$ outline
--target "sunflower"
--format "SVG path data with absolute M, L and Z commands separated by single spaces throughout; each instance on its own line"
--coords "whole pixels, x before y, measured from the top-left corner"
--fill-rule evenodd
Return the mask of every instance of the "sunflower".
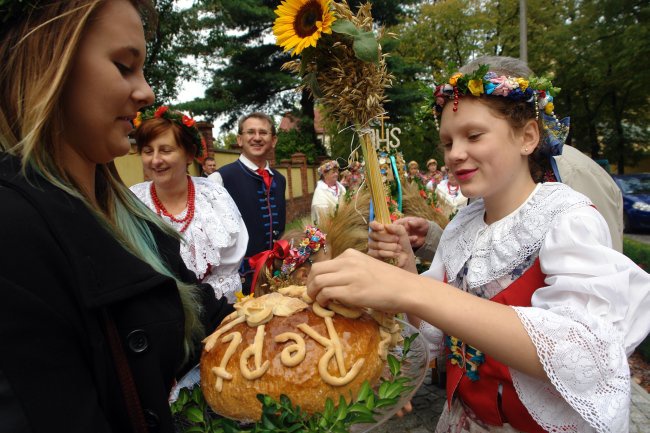
M 284 0 L 274 12 L 279 17 L 274 21 L 273 32 L 277 39 L 277 44 L 284 48 L 284 51 L 292 51 L 292 55 L 297 55 L 305 48 L 309 46 L 315 47 L 322 33 L 331 34 L 331 27 L 336 18 L 330 10 L 331 0 Z

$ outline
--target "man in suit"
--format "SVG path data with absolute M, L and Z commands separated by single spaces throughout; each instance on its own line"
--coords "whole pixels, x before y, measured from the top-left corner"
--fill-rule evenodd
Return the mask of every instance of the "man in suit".
M 279 172 L 271 168 L 267 159 L 269 153 L 274 149 L 277 142 L 276 129 L 272 118 L 264 113 L 254 112 L 244 116 L 239 120 L 237 142 L 242 151 L 238 160 L 222 167 L 216 172 L 209 176 L 209 179 L 223 184 L 237 204 L 249 233 L 248 247 L 240 270 L 244 295 L 249 293 L 254 271 L 251 267 L 248 259 L 258 253 L 272 248 L 275 240 L 279 239 L 285 228 L 286 216 L 286 203 L 285 198 L 286 180 Z

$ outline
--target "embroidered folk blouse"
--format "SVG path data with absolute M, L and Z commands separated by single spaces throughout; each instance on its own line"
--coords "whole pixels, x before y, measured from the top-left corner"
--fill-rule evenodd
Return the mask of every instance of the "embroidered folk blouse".
M 224 187 L 205 178 L 191 177 L 195 187 L 195 214 L 187 229 L 181 233 L 183 240 L 180 251 L 183 260 L 188 269 L 194 272 L 199 282 L 211 284 L 218 299 L 225 295 L 230 303 L 236 302 L 235 293 L 241 291 L 241 281 L 238 271 L 248 243 L 248 233 L 237 207 Z M 155 207 L 150 192 L 151 181 L 132 185 L 131 189 L 146 206 L 155 211 Z M 166 216 L 161 215 L 162 219 L 180 232 L 182 225 Z M 186 213 L 186 208 L 181 214 L 174 216 L 181 221 Z
M 339 182 L 337 180 L 336 187 L 329 187 L 324 181 L 320 180 L 317 183 L 313 196 L 311 207 L 311 218 L 317 225 L 320 217 L 327 216 L 330 212 L 334 211 L 341 198 L 345 195 L 346 191 L 345 187 Z
M 537 423 L 548 431 L 577 432 L 599 431 L 606 432 L 627 432 L 629 423 L 630 375 L 627 358 L 650 331 L 650 276 L 625 256 L 610 248 L 611 240 L 607 224 L 585 196 L 560 183 L 539 184 L 529 198 L 513 213 L 490 225 L 485 225 L 483 200 L 479 199 L 460 211 L 445 230 L 430 269 L 422 275 L 441 280 L 447 275 L 450 284 L 483 298 L 490 298 L 515 281 L 539 257 L 546 285 L 534 293 L 531 307 L 513 307 L 536 348 L 549 382 L 530 377 L 511 368 L 510 372 L 517 394 Z M 421 329 L 428 340 L 442 351 L 442 332 L 423 322 Z

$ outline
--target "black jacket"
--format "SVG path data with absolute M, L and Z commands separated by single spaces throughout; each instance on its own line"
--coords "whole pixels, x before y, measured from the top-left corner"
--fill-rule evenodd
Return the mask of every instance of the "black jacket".
M 101 317 L 104 310 L 114 317 L 151 433 L 173 431 L 167 397 L 174 380 L 197 359 L 183 365 L 184 312 L 174 280 L 160 274 L 124 249 L 81 202 L 36 176 L 27 181 L 19 173 L 18 160 L 0 153 L 0 432 L 131 432 L 125 408 L 125 404 Z M 152 228 L 160 252 L 170 267 L 181 279 L 194 282 L 194 275 L 186 269 L 179 254 L 179 242 Z M 217 301 L 208 285 L 201 287 L 205 311 L 202 318 L 211 331 L 231 309 L 225 301 Z

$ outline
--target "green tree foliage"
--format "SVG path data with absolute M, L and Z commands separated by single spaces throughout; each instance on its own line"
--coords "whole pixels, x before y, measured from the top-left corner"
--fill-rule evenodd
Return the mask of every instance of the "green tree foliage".
M 309 139 L 309 135 L 299 129 L 294 129 L 287 131 L 282 130 L 278 132 L 278 139 L 275 151 L 276 160 L 281 161 L 281 160 L 290 159 L 291 155 L 298 152 L 303 153 L 306 155 L 308 163 L 313 164 L 316 160 L 317 151 L 314 142 Z
M 594 157 L 606 156 L 618 162 L 619 170 L 639 153 L 648 150 L 648 96 L 642 87 L 650 78 L 650 58 L 649 31 L 650 5 L 644 1 L 597 0 L 590 2 L 575 0 L 559 0 L 555 1 L 529 0 L 527 4 L 528 45 L 529 65 L 539 75 L 549 75 L 562 91 L 555 104 L 557 114 L 570 114 L 572 126 L 571 143 L 583 150 L 590 150 Z M 448 0 L 421 5 L 417 20 L 403 20 L 397 28 L 401 36 L 399 55 L 425 65 L 425 77 L 439 80 L 451 63 L 459 66 L 480 55 L 504 55 L 519 57 L 519 19 L 518 0 L 487 2 L 476 0 Z
M 650 3 L 643 0 L 551 0 L 527 0 L 528 49 L 529 65 L 539 75 L 549 75 L 562 92 L 555 102 L 557 115 L 571 115 L 572 122 L 571 144 L 598 157 L 607 157 L 620 167 L 635 160 L 638 153 L 647 152 L 650 142 L 648 93 L 643 86 L 650 78 Z M 211 66 L 209 87 L 204 98 L 183 104 L 182 108 L 213 119 L 222 114 L 228 115 L 231 122 L 247 110 L 261 109 L 273 114 L 291 111 L 302 104 L 301 114 L 310 117 L 311 100 L 293 90 L 297 84 L 295 78 L 279 68 L 290 57 L 275 45 L 271 30 L 278 0 L 197 0 L 191 9 L 180 14 L 171 8 L 172 0 L 157 0 L 162 20 L 149 47 L 148 75 L 160 102 L 175 94 L 178 79 L 193 73 L 182 61 L 184 54 L 194 54 Z M 387 90 L 389 101 L 385 106 L 389 117 L 388 124 L 401 128 L 401 149 L 406 159 L 423 163 L 431 156 L 441 158 L 437 146 L 437 134 L 430 116 L 420 117 L 420 110 L 431 91 L 431 86 L 450 70 L 480 55 L 519 56 L 519 0 L 499 0 L 487 2 L 481 0 L 409 1 L 373 0 L 373 17 L 399 35 L 399 40 L 382 40 L 382 48 L 390 54 L 389 69 L 395 77 L 392 88 Z M 332 156 L 347 157 L 350 153 L 351 136 L 334 132 Z M 351 7 L 361 4 L 361 0 L 351 0 Z
M 192 13 L 194 17 L 193 22 L 198 36 L 193 45 L 194 54 L 201 57 L 222 59 L 212 72 L 212 77 L 204 98 L 184 104 L 186 108 L 211 120 L 224 113 L 228 116 L 227 127 L 231 126 L 240 115 L 250 110 L 262 110 L 271 113 L 282 113 L 295 110 L 296 105 L 301 107 L 301 115 L 313 119 L 313 101 L 306 94 L 293 92 L 299 83 L 291 74 L 280 69 L 282 64 L 290 59 L 289 53 L 285 53 L 276 45 L 271 29 L 276 16 L 273 12 L 281 1 L 275 0 L 200 0 L 195 3 Z M 394 24 L 403 13 L 404 7 L 414 4 L 419 0 L 409 0 L 398 2 L 391 0 L 373 0 L 373 12 L 378 23 Z M 354 8 L 363 2 L 354 0 L 349 3 Z M 305 128 L 304 132 L 311 135 L 315 142 L 315 135 Z
M 226 127 L 231 127 L 243 113 L 255 110 L 265 111 L 271 114 L 281 113 L 294 107 L 295 95 L 290 91 L 296 87 L 297 81 L 289 74 L 281 70 L 281 65 L 290 58 L 268 38 L 272 35 L 271 28 L 275 17 L 274 10 L 278 3 L 270 0 L 197 0 L 192 8 L 193 20 L 196 37 L 191 49 L 198 58 L 204 59 L 209 70 L 210 80 L 204 97 L 184 104 L 186 108 L 211 120 L 223 114 L 227 116 Z
M 174 8 L 175 1 L 171 0 L 157 0 L 153 2 L 159 15 L 156 23 L 147 23 L 147 31 L 151 34 L 147 44 L 147 53 L 144 71 L 148 81 L 156 97 L 156 104 L 168 104 L 179 92 L 178 85 L 181 79 L 188 78 L 194 73 L 193 67 L 187 62 L 182 61 L 187 53 L 187 41 L 191 36 L 192 27 L 186 18 L 184 13 Z

